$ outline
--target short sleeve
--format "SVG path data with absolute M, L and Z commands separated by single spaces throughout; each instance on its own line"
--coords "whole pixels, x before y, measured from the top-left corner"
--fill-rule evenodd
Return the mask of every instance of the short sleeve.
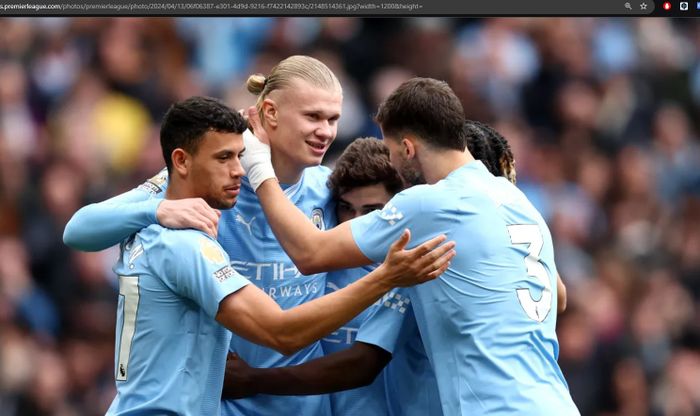
M 398 289 L 388 293 L 381 299 L 381 303 L 364 322 L 359 330 L 356 340 L 365 343 L 375 345 L 393 354 L 405 339 L 402 335 L 402 327 L 409 324 L 415 320 L 410 299 L 405 289 Z
M 376 262 L 383 261 L 392 243 L 400 237 L 404 229 L 412 227 L 414 220 L 420 213 L 420 200 L 415 192 L 409 193 L 405 191 L 398 194 L 387 203 L 382 210 L 378 210 L 351 220 L 351 228 L 354 240 L 364 255 Z M 414 238 L 409 244 L 415 243 Z
M 382 262 L 389 250 L 391 244 L 395 242 L 407 227 L 411 233 L 411 239 L 407 248 L 412 248 L 440 234 L 448 235 L 453 231 L 455 222 L 449 207 L 443 207 L 431 186 L 425 185 L 419 185 L 410 188 L 396 195 L 382 209 L 351 220 L 351 229 L 354 241 L 363 254 L 375 262 Z
M 168 242 L 171 268 L 163 277 L 170 280 L 170 286 L 180 295 L 190 299 L 200 306 L 210 316 L 214 319 L 218 311 L 219 304 L 226 296 L 237 291 L 250 283 L 247 279 L 243 277 L 231 267 L 229 258 L 219 243 L 202 233 L 194 230 L 167 230 L 170 237 L 175 234 L 178 238 L 170 238 Z
M 169 178 L 167 168 L 163 168 L 161 171 L 138 186 L 137 189 L 145 192 L 153 196 L 158 196 L 163 197 L 168 186 Z

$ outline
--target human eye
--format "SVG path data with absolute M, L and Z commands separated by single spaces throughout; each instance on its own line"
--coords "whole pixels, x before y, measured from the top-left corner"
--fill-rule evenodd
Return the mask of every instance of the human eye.
M 227 161 L 233 157 L 233 153 L 229 152 L 224 152 L 226 153 L 222 153 L 217 156 L 217 159 L 222 162 L 226 162 Z

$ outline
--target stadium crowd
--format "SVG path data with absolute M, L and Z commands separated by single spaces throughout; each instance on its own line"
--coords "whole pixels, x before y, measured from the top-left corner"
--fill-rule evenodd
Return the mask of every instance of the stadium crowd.
M 700 26 L 695 20 L 582 18 L 578 19 L 528 19 L 184 18 L 21 18 L 0 20 L 0 415 L 103 415 L 114 395 L 114 326 L 118 289 L 111 267 L 118 252 L 80 253 L 63 246 L 62 233 L 68 219 L 79 207 L 128 190 L 162 168 L 157 122 L 171 103 L 193 95 L 219 96 L 235 108 L 246 108 L 256 99 L 244 89 L 244 77 L 253 72 L 265 72 L 285 57 L 299 52 L 317 57 L 333 70 L 345 89 L 338 137 L 324 163 L 328 165 L 353 138 L 380 134 L 372 119 L 378 103 L 403 81 L 415 75 L 446 80 L 462 100 L 467 117 L 493 124 L 511 143 L 517 164 L 518 185 L 546 218 L 553 233 L 558 269 L 568 287 L 568 310 L 559 317 L 560 364 L 582 415 L 692 415 L 700 413 L 700 156 Z

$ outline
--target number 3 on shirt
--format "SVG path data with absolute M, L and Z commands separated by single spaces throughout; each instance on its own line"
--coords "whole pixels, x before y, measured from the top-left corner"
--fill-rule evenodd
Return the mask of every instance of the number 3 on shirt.
M 124 297 L 123 302 L 123 310 L 122 329 L 120 339 L 119 355 L 117 360 L 116 381 L 126 381 L 128 374 L 128 366 L 130 355 L 131 346 L 135 330 L 136 315 L 138 307 L 140 294 L 139 293 L 139 276 L 119 276 L 119 294 Z
M 527 245 L 528 254 L 524 259 L 528 276 L 536 278 L 543 287 L 543 291 L 539 300 L 534 300 L 529 289 L 522 288 L 516 290 L 518 299 L 525 312 L 529 318 L 538 322 L 542 322 L 548 315 L 552 306 L 552 297 L 551 284 L 548 273 L 540 261 L 540 255 L 543 245 L 543 240 L 540 228 L 535 224 L 529 224 L 523 225 L 519 224 L 506 226 L 510 235 L 512 244 L 517 245 Z

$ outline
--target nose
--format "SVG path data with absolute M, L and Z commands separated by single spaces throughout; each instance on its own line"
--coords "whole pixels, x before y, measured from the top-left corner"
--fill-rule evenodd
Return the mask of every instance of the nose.
M 234 161 L 233 165 L 230 172 L 231 177 L 236 178 L 244 176 L 246 173 L 239 159 L 235 158 Z
M 331 125 L 328 120 L 322 120 L 320 124 L 316 131 L 316 135 L 324 139 L 329 140 L 334 140 L 336 128 L 335 125 Z

